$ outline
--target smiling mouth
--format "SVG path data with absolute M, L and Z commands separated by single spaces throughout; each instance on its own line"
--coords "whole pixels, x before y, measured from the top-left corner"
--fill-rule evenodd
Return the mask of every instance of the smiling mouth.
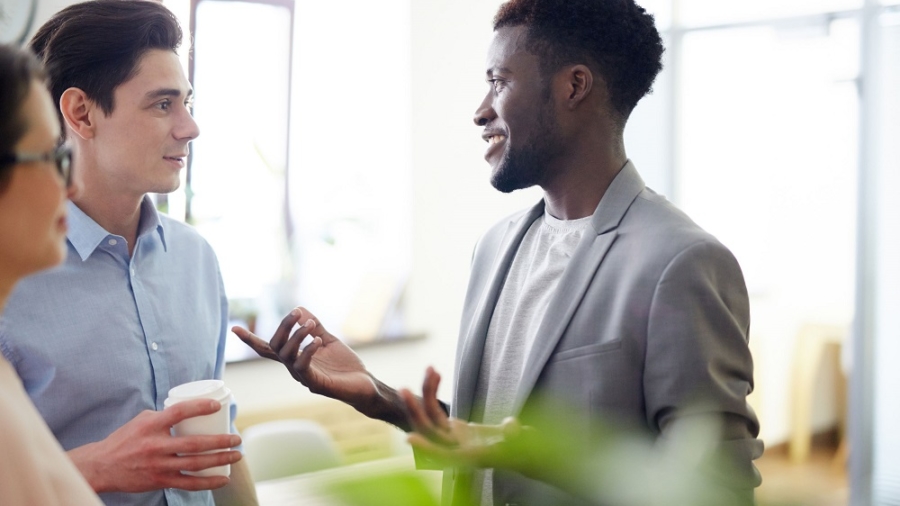
M 498 144 L 504 141 L 505 141 L 506 137 L 505 135 L 501 135 L 497 134 L 498 135 L 492 135 L 486 138 L 485 140 L 488 144 L 493 145 Z

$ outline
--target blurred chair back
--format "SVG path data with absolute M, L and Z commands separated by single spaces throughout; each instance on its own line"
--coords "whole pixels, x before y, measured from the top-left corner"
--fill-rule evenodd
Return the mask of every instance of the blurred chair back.
M 291 419 L 266 422 L 247 427 L 242 433 L 244 452 L 251 474 L 255 481 L 269 480 L 334 467 L 341 465 L 340 453 L 332 438 L 320 424 L 310 420 Z

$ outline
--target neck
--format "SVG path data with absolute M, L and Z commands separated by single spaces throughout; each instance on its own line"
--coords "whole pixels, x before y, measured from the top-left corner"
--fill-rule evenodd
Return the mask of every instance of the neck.
M 111 234 L 123 237 L 127 242 L 129 254 L 133 252 L 140 220 L 140 207 L 144 194 L 131 191 L 102 169 L 94 152 L 79 141 L 72 144 L 74 158 L 73 163 L 77 169 L 83 191 L 72 201 L 78 208 Z
M 566 151 L 572 154 L 551 170 L 554 175 L 552 180 L 543 185 L 546 210 L 553 217 L 565 220 L 577 219 L 592 215 L 609 186 L 628 159 L 620 136 L 617 142 L 606 144 L 586 142 L 582 145 Z
M 144 195 L 132 196 L 117 194 L 111 190 L 105 190 L 101 187 L 85 184 L 83 193 L 77 198 L 72 201 L 78 208 L 111 234 L 118 235 L 126 240 L 131 255 L 136 241 L 140 219 L 140 206 Z

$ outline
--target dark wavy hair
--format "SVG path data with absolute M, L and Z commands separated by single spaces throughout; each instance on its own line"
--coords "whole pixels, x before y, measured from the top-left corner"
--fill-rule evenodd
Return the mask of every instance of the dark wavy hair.
M 9 45 L 0 45 L 0 155 L 12 154 L 14 148 L 28 129 L 27 119 L 21 114 L 22 106 L 28 95 L 35 80 L 43 82 L 46 78 L 45 74 L 38 60 L 28 51 Z M 0 193 L 5 189 L 12 165 L 0 162 Z
M 49 74 L 51 95 L 58 108 L 61 95 L 68 88 L 75 87 L 80 89 L 108 115 L 114 110 L 114 91 L 118 86 L 132 78 L 137 73 L 139 61 L 148 50 L 157 49 L 176 51 L 182 41 L 182 31 L 174 14 L 159 3 L 146 0 L 92 0 L 69 6 L 56 14 L 39 29 L 30 42 L 30 47 L 42 60 Z
M 663 43 L 652 16 L 632 0 L 510 0 L 500 7 L 494 19 L 494 28 L 523 26 L 527 28 L 526 49 L 539 58 L 542 75 L 546 80 L 564 65 L 581 63 L 587 65 L 602 76 L 607 84 L 611 102 L 623 125 L 640 99 L 649 92 L 656 77 L 662 68 Z

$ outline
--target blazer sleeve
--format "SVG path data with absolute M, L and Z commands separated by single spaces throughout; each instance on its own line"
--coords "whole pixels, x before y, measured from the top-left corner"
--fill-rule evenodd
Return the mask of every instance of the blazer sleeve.
M 758 419 L 745 400 L 753 387 L 753 364 L 748 345 L 749 305 L 745 283 L 738 263 L 728 249 L 714 240 L 703 240 L 687 247 L 674 256 L 662 273 L 654 293 L 648 322 L 644 380 L 647 423 L 664 438 L 676 419 L 713 414 L 722 424 L 721 454 L 733 464 L 719 476 L 729 488 L 752 491 L 762 480 L 751 461 L 762 454 L 763 444 L 757 438 L 759 431 Z

